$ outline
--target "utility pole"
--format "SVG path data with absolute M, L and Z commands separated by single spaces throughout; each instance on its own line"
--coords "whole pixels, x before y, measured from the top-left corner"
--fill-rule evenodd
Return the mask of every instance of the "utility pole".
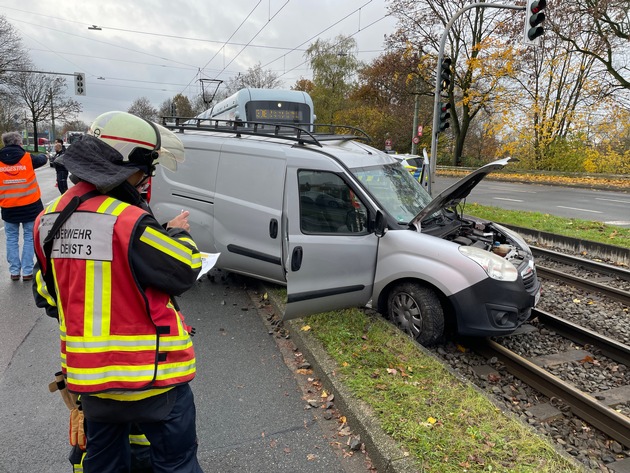
M 49 93 L 50 93 L 50 97 L 51 115 L 51 133 L 50 142 L 53 143 L 55 139 L 56 135 L 55 130 L 55 121 L 54 112 L 53 99 L 52 88 Z
M 418 92 L 416 92 L 415 97 L 414 113 L 413 124 L 412 143 L 411 152 L 413 155 L 417 154 L 417 145 L 415 139 L 417 135 L 418 125 L 419 103 L 419 96 L 420 96 Z
M 467 11 L 473 8 L 497 8 L 519 10 L 526 10 L 525 6 L 488 3 L 475 3 L 466 6 L 457 11 L 453 17 L 449 20 L 441 37 L 437 61 L 438 67 L 436 77 L 434 99 L 433 121 L 431 145 L 430 172 L 427 189 L 431 195 L 431 184 L 433 181 L 435 173 L 437 156 L 437 146 L 439 130 L 440 108 L 440 85 L 442 74 L 442 66 L 444 55 L 444 50 L 449 31 L 457 18 Z

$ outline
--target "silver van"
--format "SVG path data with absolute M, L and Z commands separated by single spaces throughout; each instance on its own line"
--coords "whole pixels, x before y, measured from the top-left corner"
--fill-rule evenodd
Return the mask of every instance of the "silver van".
M 190 210 L 191 233 L 201 251 L 219 253 L 218 268 L 287 286 L 286 319 L 342 308 L 372 306 L 424 345 L 437 342 L 446 331 L 468 336 L 487 336 L 511 333 L 528 318 L 541 293 L 531 251 L 520 235 L 497 224 L 460 214 L 458 205 L 486 175 L 509 164 L 509 157 L 481 167 L 433 199 L 396 158 L 363 143 L 355 135 L 314 134 L 298 129 L 292 134 L 205 124 L 193 121 L 169 126 L 180 137 L 186 148 L 186 160 L 171 169 L 159 165 L 151 183 L 150 204 L 158 220 L 167 220 L 183 209 Z

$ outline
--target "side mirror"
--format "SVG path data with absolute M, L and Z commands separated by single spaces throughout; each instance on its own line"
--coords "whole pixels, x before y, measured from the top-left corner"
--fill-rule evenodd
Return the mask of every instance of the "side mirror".
M 386 225 L 386 221 L 381 211 L 377 210 L 374 221 L 374 233 L 378 238 L 383 237 L 387 230 Z

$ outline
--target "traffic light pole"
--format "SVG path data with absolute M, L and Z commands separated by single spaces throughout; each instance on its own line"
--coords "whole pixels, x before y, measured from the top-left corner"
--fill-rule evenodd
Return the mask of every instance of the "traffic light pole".
M 430 174 L 427 189 L 430 194 L 432 193 L 431 184 L 434 178 L 436 166 L 437 154 L 437 146 L 439 130 L 440 96 L 440 84 L 442 72 L 442 61 L 444 57 L 444 50 L 447 37 L 450 29 L 459 16 L 468 10 L 475 8 L 497 8 L 519 10 L 525 10 L 526 6 L 486 3 L 473 3 L 462 8 L 449 20 L 441 37 L 437 63 L 437 69 L 435 86 L 433 119 L 430 164 Z

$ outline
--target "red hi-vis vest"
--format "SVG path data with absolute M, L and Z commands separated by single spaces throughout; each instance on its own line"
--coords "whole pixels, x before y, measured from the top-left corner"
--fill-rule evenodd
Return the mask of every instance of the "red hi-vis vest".
M 5 208 L 22 206 L 37 202 L 41 197 L 41 192 L 37 181 L 30 154 L 26 151 L 24 155 L 16 164 L 10 165 L 0 162 L 0 206 Z
M 195 377 L 195 357 L 191 338 L 182 316 L 174 307 L 168 295 L 151 288 L 141 289 L 134 279 L 130 265 L 129 250 L 135 226 L 146 211 L 104 195 L 89 199 L 82 203 L 64 224 L 55 238 L 51 255 L 51 263 L 55 281 L 60 328 L 62 372 L 67 376 L 68 389 L 73 392 L 93 394 L 113 390 L 138 390 L 148 388 L 163 388 L 187 382 Z M 67 192 L 46 208 L 36 221 L 35 228 L 36 251 L 42 262 L 44 239 L 59 213 L 78 192 Z

